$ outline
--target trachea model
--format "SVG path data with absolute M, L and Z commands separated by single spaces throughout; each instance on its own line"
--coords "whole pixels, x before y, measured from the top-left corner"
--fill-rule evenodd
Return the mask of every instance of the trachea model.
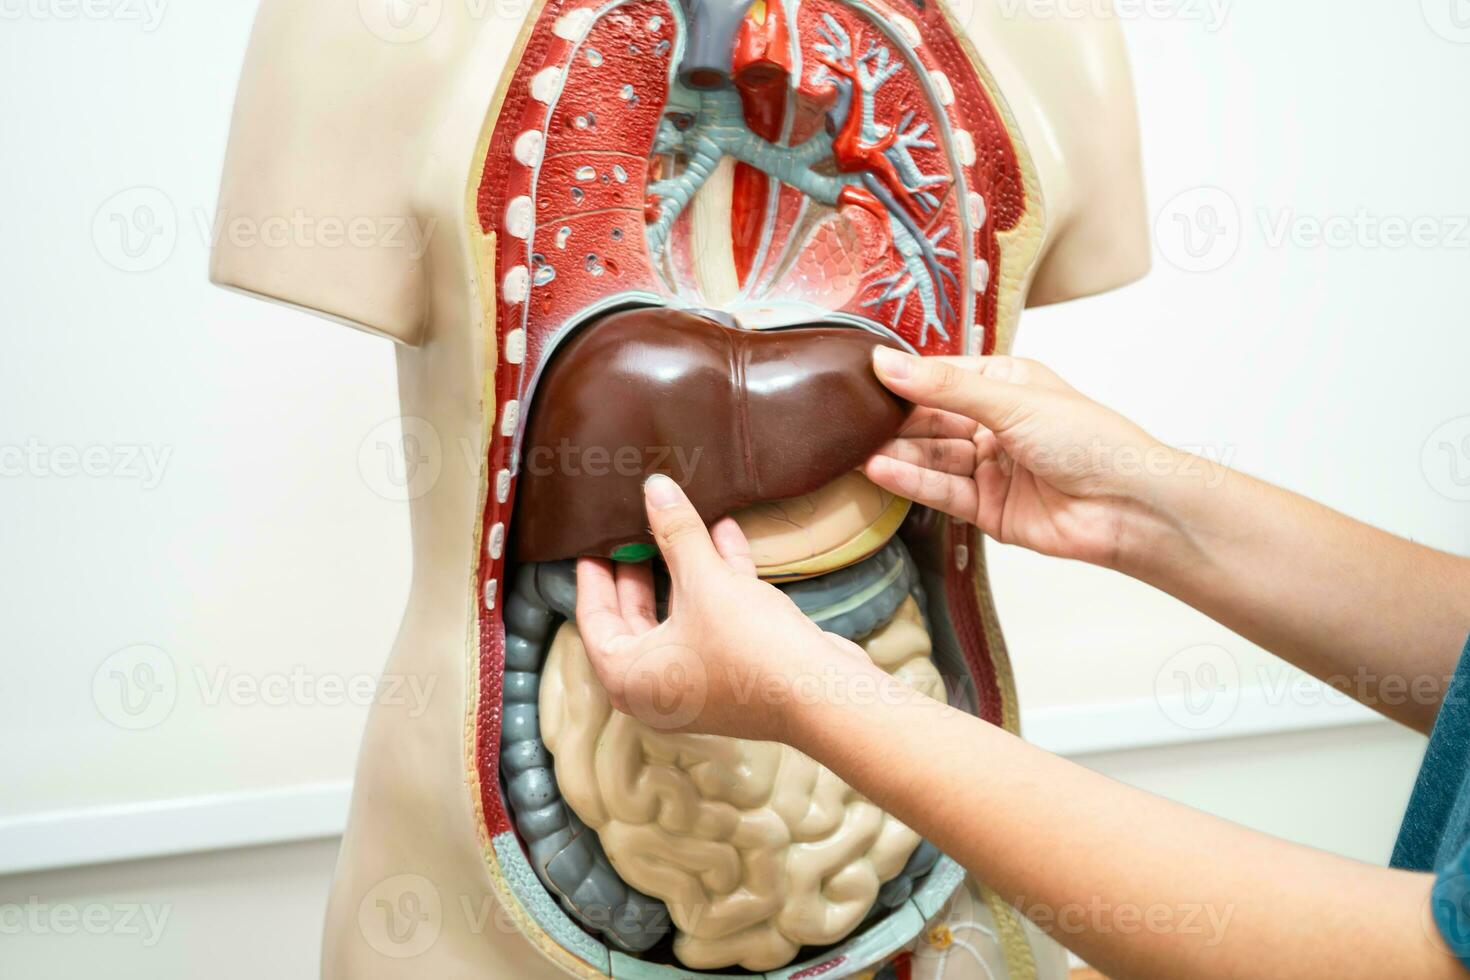
M 348 22 L 323 7 L 265 0 L 247 62 L 222 195 L 221 219 L 300 207 L 402 212 L 433 232 L 407 261 L 376 244 L 327 254 L 291 242 L 274 254 L 220 245 L 215 280 L 345 319 L 397 338 L 407 427 L 443 450 L 433 485 L 413 495 L 416 589 L 389 671 L 440 678 L 435 707 L 421 719 L 380 704 L 371 716 L 329 919 L 323 973 L 353 979 L 423 976 L 681 978 L 701 976 L 1030 978 L 1063 976 L 1066 957 L 998 896 L 818 764 L 786 746 L 657 732 L 612 709 L 588 662 L 575 625 L 575 558 L 658 561 L 642 510 L 641 483 L 655 471 L 675 477 L 707 520 L 733 514 L 749 536 L 759 571 L 822 627 L 857 642 L 881 668 L 932 696 L 1016 731 L 1017 703 L 975 530 L 882 492 L 854 469 L 898 430 L 907 410 L 876 381 L 869 362 L 879 344 L 933 356 L 1006 352 L 1027 293 L 1057 300 L 1115 285 L 1141 271 L 1133 121 L 1115 29 L 972 9 L 963 21 L 935 0 L 550 0 L 534 5 L 517 33 L 444 3 L 421 33 L 408 15 Z M 1024 98 L 1016 115 L 975 44 L 976 34 L 996 41 L 999 66 Z M 1099 208 L 1125 227 L 1119 246 L 1098 253 L 1110 221 L 1087 217 Z

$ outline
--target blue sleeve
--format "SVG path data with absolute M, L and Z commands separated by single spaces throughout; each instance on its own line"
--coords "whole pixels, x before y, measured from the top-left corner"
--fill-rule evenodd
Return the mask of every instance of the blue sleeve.
M 1467 643 L 1446 692 L 1434 726 L 1390 862 L 1392 867 L 1421 872 L 1439 871 L 1463 857 L 1462 849 L 1470 840 L 1470 642 Z

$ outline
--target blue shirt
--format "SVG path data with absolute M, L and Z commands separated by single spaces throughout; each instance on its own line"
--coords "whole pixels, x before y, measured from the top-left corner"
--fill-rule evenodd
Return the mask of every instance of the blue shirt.
M 1470 642 L 1466 646 L 1448 689 L 1430 737 L 1426 753 L 1390 862 L 1396 868 L 1436 874 L 1431 901 L 1433 916 L 1446 944 L 1465 965 L 1470 967 Z

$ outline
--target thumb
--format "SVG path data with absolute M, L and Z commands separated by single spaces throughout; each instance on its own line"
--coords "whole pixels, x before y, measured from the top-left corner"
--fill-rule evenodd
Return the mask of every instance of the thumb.
M 885 386 L 901 397 L 918 405 L 947 411 L 965 416 L 996 432 L 1003 432 L 1019 421 L 1042 394 L 1025 386 L 987 377 L 983 371 L 961 366 L 948 359 L 917 357 L 902 351 L 880 346 L 875 349 L 874 364 L 876 373 Z
M 666 475 L 654 474 L 645 483 L 645 504 L 652 532 L 674 579 L 681 580 L 702 568 L 721 561 L 705 523 L 677 483 Z

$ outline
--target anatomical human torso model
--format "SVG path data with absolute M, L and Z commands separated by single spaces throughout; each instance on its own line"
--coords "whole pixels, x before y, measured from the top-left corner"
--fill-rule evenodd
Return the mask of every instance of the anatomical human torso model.
M 1147 261 L 1132 93 L 1116 25 L 1108 17 L 1044 15 L 988 0 L 960 9 L 924 0 L 542 0 L 510 14 L 487 4 L 263 0 L 245 67 L 221 196 L 221 220 L 373 222 L 378 234 L 250 247 L 226 236 L 214 254 L 214 280 L 395 338 L 404 418 L 443 450 L 436 482 L 412 501 L 415 581 L 388 673 L 438 679 L 429 712 L 383 702 L 370 715 L 327 923 L 323 970 L 328 977 L 684 977 L 700 975 L 1050 977 L 1065 971 L 1065 957 L 994 894 L 815 762 L 781 745 L 668 734 L 613 711 L 589 667 L 575 626 L 575 557 L 650 560 L 638 486 L 653 471 L 674 476 L 709 520 L 732 513 L 749 535 L 760 572 L 825 629 L 855 640 L 880 667 L 929 694 L 1014 730 L 1018 710 L 976 532 L 881 492 L 853 468 L 896 431 L 904 412 L 866 368 L 878 343 L 932 355 L 1006 352 L 1022 307 L 1099 292 L 1141 275 Z

